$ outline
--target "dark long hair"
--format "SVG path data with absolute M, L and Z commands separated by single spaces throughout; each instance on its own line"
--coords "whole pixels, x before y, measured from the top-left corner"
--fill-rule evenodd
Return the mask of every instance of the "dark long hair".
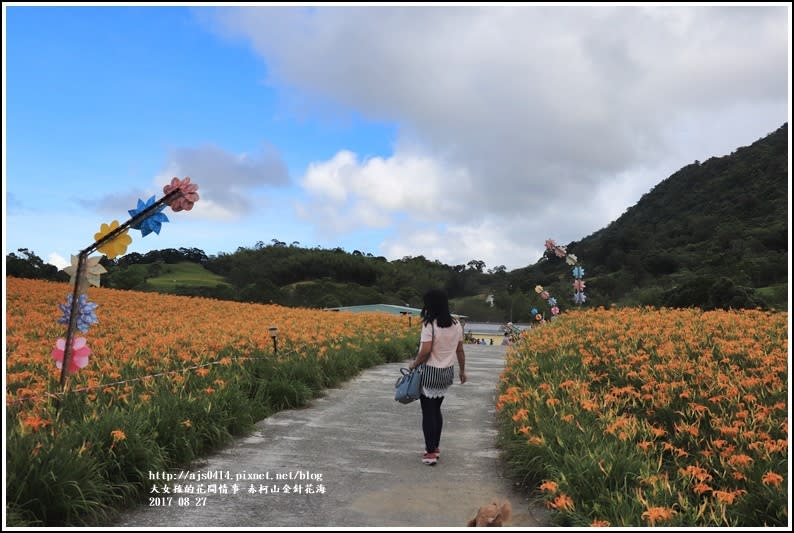
M 453 319 L 450 312 L 448 298 L 446 292 L 440 289 L 431 289 L 425 293 L 423 298 L 424 306 L 419 316 L 423 319 L 424 324 L 430 324 L 435 320 L 439 327 L 450 327 L 453 323 Z

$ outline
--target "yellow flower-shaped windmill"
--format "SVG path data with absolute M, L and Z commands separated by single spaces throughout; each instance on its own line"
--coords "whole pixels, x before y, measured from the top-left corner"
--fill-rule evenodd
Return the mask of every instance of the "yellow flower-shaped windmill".
M 132 239 L 127 233 L 126 229 L 117 236 L 108 242 L 98 247 L 98 251 L 106 255 L 109 259 L 113 259 L 119 255 L 125 254 L 127 247 L 132 243 Z M 99 233 L 98 231 L 94 237 L 96 241 L 100 241 L 104 237 L 120 227 L 118 220 L 113 220 L 110 225 L 102 223 Z

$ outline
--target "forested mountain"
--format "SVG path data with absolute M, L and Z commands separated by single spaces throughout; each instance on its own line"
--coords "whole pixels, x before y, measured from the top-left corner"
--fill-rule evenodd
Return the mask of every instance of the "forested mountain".
M 583 239 L 568 244 L 568 251 L 578 256 L 586 270 L 587 292 L 592 303 L 644 304 L 674 306 L 699 306 L 704 308 L 749 307 L 766 303 L 786 307 L 788 268 L 788 128 L 785 124 L 777 131 L 747 147 L 740 148 L 730 155 L 692 163 L 658 184 L 620 217 L 605 228 Z M 559 266 L 549 255 L 537 264 L 511 273 L 514 279 L 532 278 L 555 288 L 571 284 L 570 269 L 561 278 Z
M 644 305 L 715 308 L 766 307 L 786 309 L 788 291 L 788 130 L 786 123 L 774 133 L 727 156 L 691 163 L 657 185 L 614 222 L 584 239 L 566 244 L 569 253 L 576 254 L 585 270 L 587 305 Z M 109 272 L 103 278 L 103 285 L 125 289 L 150 290 L 292 306 L 325 307 L 374 303 L 421 305 L 421 294 L 430 287 L 445 287 L 456 311 L 481 320 L 527 320 L 530 307 L 547 310 L 533 288 L 541 284 L 555 296 L 563 309 L 572 307 L 571 267 L 549 253 L 537 263 L 508 273 L 502 265 L 487 269 L 484 262 L 475 258 L 464 265 L 447 265 L 419 256 L 390 261 L 356 250 L 305 248 L 273 239 L 269 245 L 262 242 L 212 257 L 195 248 L 156 250 L 143 255 L 131 252 L 115 261 L 101 260 Z M 8 276 L 60 278 L 32 252 L 22 248 L 22 256 L 10 254 L 5 258 Z M 493 295 L 493 305 L 485 302 L 487 295 Z

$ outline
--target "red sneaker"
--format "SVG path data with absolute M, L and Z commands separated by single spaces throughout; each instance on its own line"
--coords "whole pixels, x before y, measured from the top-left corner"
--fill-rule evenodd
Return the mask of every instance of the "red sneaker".
M 435 452 L 425 452 L 422 458 L 422 462 L 427 465 L 434 465 L 437 463 L 438 459 L 438 454 Z

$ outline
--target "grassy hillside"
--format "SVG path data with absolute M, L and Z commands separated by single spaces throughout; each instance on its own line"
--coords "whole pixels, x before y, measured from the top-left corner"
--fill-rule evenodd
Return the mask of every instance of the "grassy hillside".
M 188 285 L 196 287 L 214 287 L 218 285 L 230 285 L 223 277 L 208 271 L 201 265 L 195 263 L 185 262 L 175 264 L 166 264 L 162 265 L 162 270 L 159 276 L 148 278 L 145 282 L 156 289 L 167 289 L 179 285 Z

